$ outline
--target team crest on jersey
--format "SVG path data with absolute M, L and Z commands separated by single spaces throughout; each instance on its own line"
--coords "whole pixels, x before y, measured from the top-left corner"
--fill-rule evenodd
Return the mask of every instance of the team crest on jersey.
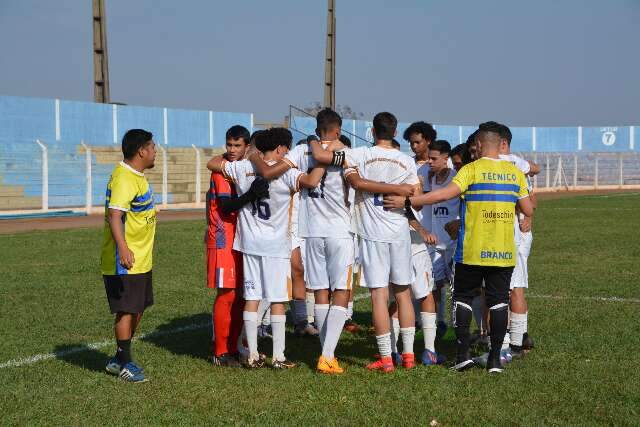
M 255 282 L 251 280 L 245 280 L 244 283 L 244 288 L 248 290 L 255 290 L 256 288 Z

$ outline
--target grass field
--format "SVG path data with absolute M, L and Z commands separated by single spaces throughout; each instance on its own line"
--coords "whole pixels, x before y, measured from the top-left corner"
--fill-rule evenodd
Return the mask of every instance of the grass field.
M 313 371 L 319 346 L 314 340 L 287 336 L 288 355 L 302 366 L 287 372 L 213 369 L 207 362 L 211 294 L 204 288 L 202 235 L 203 222 L 178 222 L 158 225 L 154 273 L 156 304 L 145 316 L 140 333 L 152 334 L 134 344 L 134 354 L 152 381 L 145 384 L 127 384 L 103 372 L 104 364 L 113 351 L 110 316 L 98 267 L 101 230 L 91 229 L 0 235 L 0 344 L 0 422 L 4 425 L 90 425 L 157 424 L 190 425 L 254 424 L 273 425 L 428 425 L 434 420 L 444 425 L 568 425 L 640 425 L 640 341 L 637 329 L 640 322 L 640 194 L 623 194 L 606 196 L 589 196 L 541 201 L 534 227 L 534 242 L 530 265 L 530 331 L 538 347 L 524 359 L 512 362 L 502 376 L 489 376 L 481 369 L 456 374 L 440 367 L 422 368 L 385 375 L 367 372 L 364 366 L 374 352 L 375 340 L 369 335 L 344 335 L 337 352 L 348 372 L 340 377 L 320 376 Z M 369 304 L 364 298 L 356 303 L 356 321 L 370 323 Z M 451 358 L 454 343 L 445 341 L 439 344 Z M 422 338 L 416 338 L 416 353 L 422 350 Z M 59 353 L 54 357 L 40 357 L 53 352 Z

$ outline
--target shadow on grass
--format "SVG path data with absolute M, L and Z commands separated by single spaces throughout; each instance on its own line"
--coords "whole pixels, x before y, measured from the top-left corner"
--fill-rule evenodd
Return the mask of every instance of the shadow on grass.
M 56 346 L 54 350 L 57 359 L 81 368 L 97 372 L 106 373 L 104 369 L 107 362 L 111 356 L 106 353 L 99 351 L 84 344 L 67 344 Z
M 211 346 L 211 313 L 200 313 L 188 316 L 177 317 L 164 324 L 160 325 L 151 333 L 146 336 L 143 341 L 153 344 L 170 352 L 176 355 L 190 356 L 194 358 L 207 360 L 210 354 Z

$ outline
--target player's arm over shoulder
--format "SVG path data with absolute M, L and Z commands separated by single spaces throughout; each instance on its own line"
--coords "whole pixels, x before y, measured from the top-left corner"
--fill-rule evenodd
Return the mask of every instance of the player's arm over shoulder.
M 517 204 L 518 209 L 526 216 L 530 217 L 533 216 L 534 211 L 534 207 L 532 202 L 529 196 L 529 192 L 527 182 L 525 177 L 523 173 L 517 170 L 518 183 L 519 189 L 517 197 L 518 197 Z

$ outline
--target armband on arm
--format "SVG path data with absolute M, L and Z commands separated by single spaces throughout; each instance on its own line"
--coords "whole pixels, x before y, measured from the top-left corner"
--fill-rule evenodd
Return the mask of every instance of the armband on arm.
M 342 167 L 344 163 L 345 157 L 345 152 L 343 151 L 336 151 L 338 152 L 333 152 L 333 156 L 331 161 L 331 165 L 339 167 Z

